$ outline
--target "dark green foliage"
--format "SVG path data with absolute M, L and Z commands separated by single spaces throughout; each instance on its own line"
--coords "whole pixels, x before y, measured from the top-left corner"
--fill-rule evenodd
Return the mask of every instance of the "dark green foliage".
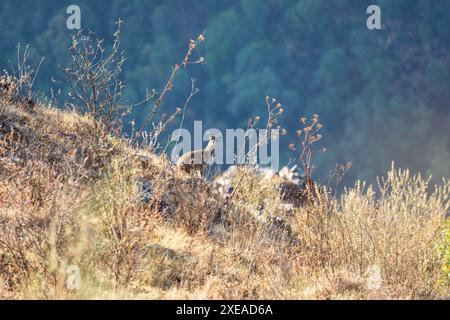
M 206 65 L 196 65 L 176 77 L 174 90 L 163 105 L 169 113 L 182 104 L 190 89 L 190 77 L 196 78 L 201 91 L 188 106 L 184 124 L 189 128 L 193 120 L 204 120 L 205 126 L 221 128 L 245 127 L 248 117 L 264 113 L 264 96 L 275 96 L 287 109 L 281 121 L 289 132 L 284 138 L 284 146 L 293 140 L 299 116 L 319 113 L 324 124 L 324 144 L 329 151 L 317 158 L 320 173 L 325 177 L 335 162 L 353 161 L 354 166 L 348 175 L 349 180 L 358 177 L 371 179 L 387 170 L 391 160 L 397 160 L 397 165 L 428 173 L 450 176 L 450 107 L 450 1 L 398 0 L 370 1 L 362 0 L 206 1 L 165 0 L 145 1 L 96 1 L 78 0 L 82 15 L 82 26 L 90 28 L 109 45 L 117 17 L 124 20 L 122 42 L 127 58 L 124 68 L 126 85 L 125 96 L 130 104 L 144 97 L 146 88 L 161 91 L 172 65 L 181 59 L 189 40 L 205 30 L 207 41 L 198 51 L 206 60 Z M 56 67 L 67 63 L 70 31 L 65 28 L 65 10 L 70 3 L 65 1 L 21 1 L 3 0 L 0 4 L 2 27 L 0 42 L 0 65 L 8 70 L 15 56 L 17 43 L 30 43 L 36 61 L 45 56 L 36 85 L 43 91 L 49 92 L 52 77 L 62 81 L 62 72 Z M 366 28 L 366 6 L 376 3 L 381 6 L 383 30 L 371 31 Z M 149 110 L 147 105 L 135 109 L 136 124 L 142 123 Z M 285 146 L 284 161 L 292 157 Z

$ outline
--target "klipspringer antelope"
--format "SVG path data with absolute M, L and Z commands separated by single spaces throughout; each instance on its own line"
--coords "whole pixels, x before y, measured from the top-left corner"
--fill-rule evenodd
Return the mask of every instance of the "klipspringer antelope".
M 176 164 L 178 169 L 189 173 L 193 172 L 197 172 L 201 176 L 203 176 L 205 170 L 208 165 L 212 164 L 212 161 L 215 155 L 216 140 L 216 136 L 210 135 L 208 145 L 204 149 L 191 151 L 184 154 L 180 157 Z

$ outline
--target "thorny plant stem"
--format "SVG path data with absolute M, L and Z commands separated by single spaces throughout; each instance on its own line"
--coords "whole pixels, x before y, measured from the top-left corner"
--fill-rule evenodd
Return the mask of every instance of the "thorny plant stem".
M 172 67 L 172 71 L 168 80 L 163 90 L 156 100 L 154 104 L 151 112 L 144 123 L 140 128 L 136 134 L 135 138 L 131 146 L 135 146 L 146 126 L 150 123 L 166 95 L 173 87 L 173 81 L 175 76 L 182 66 L 186 68 L 189 63 L 189 60 L 193 52 L 196 48 L 200 42 L 204 40 L 204 36 L 202 33 L 195 41 L 191 40 L 188 51 L 180 64 L 176 64 Z M 196 62 L 202 62 L 200 60 Z

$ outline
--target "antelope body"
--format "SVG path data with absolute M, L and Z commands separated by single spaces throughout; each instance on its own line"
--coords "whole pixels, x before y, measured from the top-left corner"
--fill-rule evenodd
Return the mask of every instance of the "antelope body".
M 211 164 L 212 160 L 215 155 L 215 146 L 216 140 L 214 136 L 211 136 L 209 140 L 208 144 L 205 149 L 191 151 L 184 154 L 178 160 L 176 165 L 179 170 L 184 171 L 189 173 L 194 172 L 198 172 L 201 176 L 203 175 L 207 165 Z

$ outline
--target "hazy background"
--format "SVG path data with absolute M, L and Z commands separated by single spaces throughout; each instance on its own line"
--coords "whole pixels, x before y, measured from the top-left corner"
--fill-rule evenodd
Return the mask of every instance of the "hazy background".
M 190 77 L 195 78 L 200 91 L 188 105 L 184 128 L 191 128 L 193 120 L 203 120 L 205 128 L 245 128 L 249 116 L 264 115 L 266 95 L 277 97 L 286 110 L 281 122 L 288 131 L 282 142 L 283 164 L 292 157 L 286 145 L 294 139 L 300 116 L 316 113 L 322 118 L 324 139 L 322 143 L 329 150 L 316 158 L 320 175 L 326 176 L 335 163 L 353 161 L 353 167 L 347 176 L 347 182 L 359 177 L 373 181 L 376 175 L 384 173 L 393 159 L 400 166 L 436 176 L 450 176 L 450 52 L 450 1 L 406 0 L 367 1 L 363 0 L 243 0 L 239 1 L 213 0 L 190 1 L 180 0 L 140 1 L 134 0 L 100 1 L 24 1 L 1 0 L 0 5 L 0 67 L 6 69 L 15 63 L 17 43 L 30 44 L 34 63 L 45 57 L 36 84 L 39 89 L 48 94 L 51 87 L 66 86 L 50 81 L 65 79 L 59 66 L 67 64 L 70 31 L 66 28 L 66 7 L 71 4 L 80 5 L 82 28 L 89 28 L 108 43 L 115 28 L 114 22 L 119 18 L 125 21 L 122 31 L 122 44 L 128 59 L 124 67 L 124 78 L 127 82 L 126 103 L 138 102 L 144 95 L 146 88 L 160 91 L 170 72 L 170 67 L 183 57 L 189 40 L 206 30 L 206 42 L 199 47 L 196 55 L 206 58 L 206 64 L 194 65 L 177 76 L 174 90 L 161 108 L 169 113 L 183 103 L 191 88 Z M 382 11 L 382 31 L 366 29 L 366 7 L 371 4 L 379 4 Z M 133 115 L 139 125 L 149 112 L 149 105 L 138 107 Z

